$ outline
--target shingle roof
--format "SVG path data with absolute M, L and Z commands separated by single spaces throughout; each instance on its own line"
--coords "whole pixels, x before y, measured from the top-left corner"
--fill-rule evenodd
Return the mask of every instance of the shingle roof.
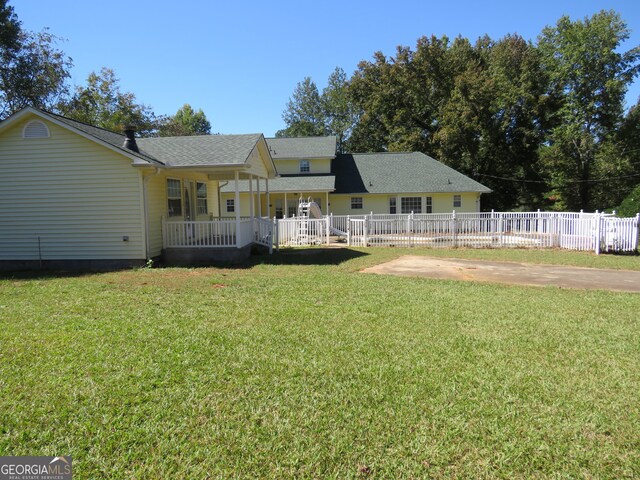
M 170 166 L 200 166 L 234 164 L 241 164 L 246 162 L 251 152 L 263 134 L 225 135 L 211 135 L 180 137 L 160 137 L 136 138 L 136 142 L 139 148 L 139 153 L 123 147 L 124 139 L 124 134 L 110 131 L 49 112 L 42 112 L 65 124 L 70 126 L 106 143 L 126 153 L 154 163 L 158 163 Z
M 299 176 L 284 176 L 269 180 L 269 192 L 306 192 L 325 191 L 332 192 L 335 187 L 335 181 L 336 177 L 333 175 L 324 175 L 318 176 L 303 175 Z M 226 185 L 221 188 L 221 192 L 226 193 L 235 192 L 235 186 L 232 180 Z M 249 186 L 248 181 L 239 181 L 239 192 L 249 192 Z M 261 180 L 260 185 L 261 192 L 266 192 L 266 183 Z M 256 185 L 254 181 L 253 189 L 256 191 Z
M 142 149 L 139 153 L 123 147 L 124 140 L 125 136 L 121 133 L 117 133 L 97 127 L 59 115 L 45 111 L 41 111 L 44 113 L 67 125 L 108 144 L 130 155 L 132 155 L 153 163 L 165 163 Z
M 246 134 L 242 135 L 210 135 L 175 137 L 156 137 L 136 139 L 139 148 L 159 159 L 169 166 L 195 166 L 237 164 L 245 163 L 254 148 L 262 136 L 261 134 Z
M 271 155 L 273 159 L 279 159 L 294 158 L 298 159 L 305 158 L 334 158 L 336 154 L 337 136 L 326 136 L 324 137 L 299 137 L 267 138 L 266 140 L 270 150 Z
M 334 193 L 379 193 L 383 194 L 400 193 L 478 192 L 487 193 L 492 190 L 436 160 L 420 152 L 406 153 L 340 154 L 332 163 L 332 171 L 336 176 L 336 189 Z

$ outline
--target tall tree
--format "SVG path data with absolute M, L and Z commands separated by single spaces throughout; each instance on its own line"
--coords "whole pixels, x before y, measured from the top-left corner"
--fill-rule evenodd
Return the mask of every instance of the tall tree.
M 348 140 L 356 120 L 354 109 L 348 94 L 348 79 L 343 69 L 337 67 L 329 77 L 327 85 L 323 90 L 321 98 L 322 106 L 324 111 L 323 115 L 325 124 L 325 129 L 328 133 L 337 137 L 337 148 L 339 152 L 343 153 Z
M 610 145 L 616 130 L 622 120 L 624 96 L 628 86 L 639 71 L 640 48 L 636 47 L 626 52 L 620 52 L 621 43 L 629 38 L 629 30 L 618 14 L 612 11 L 602 11 L 581 21 L 573 21 L 564 15 L 555 26 L 545 28 L 539 38 L 538 46 L 550 79 L 550 95 L 558 96 L 562 103 L 557 112 L 558 123 L 549 136 L 549 145 L 543 149 L 542 153 L 550 175 L 556 187 L 555 194 L 561 199 L 560 208 L 589 209 L 597 208 L 593 190 L 595 173 L 609 170 L 603 163 L 616 161 L 615 156 L 605 154 L 613 150 Z
M 113 70 L 103 67 L 99 74 L 93 72 L 88 76 L 86 86 L 78 86 L 71 98 L 60 103 L 58 107 L 62 114 L 77 120 L 112 131 L 119 131 L 126 125 L 134 125 L 141 136 L 153 135 L 157 130 L 157 119 L 150 107 L 143 104 L 138 104 L 134 94 L 129 92 L 121 92 L 118 79 Z
M 72 64 L 71 59 L 55 46 L 59 39 L 46 31 L 35 33 L 22 30 L 21 25 L 12 7 L 8 5 L 6 0 L 0 0 L 0 119 L 29 105 L 50 110 L 60 98 L 68 93 L 67 81 Z
M 298 83 L 291 98 L 290 98 L 282 115 L 283 119 L 287 125 L 285 129 L 277 131 L 275 136 L 282 137 L 311 136 L 321 136 L 326 134 L 324 111 L 320 95 L 317 87 L 310 77 L 305 77 L 303 81 Z
M 162 119 L 159 128 L 159 136 L 182 136 L 207 135 L 211 133 L 211 125 L 201 108 L 197 112 L 188 104 L 184 104 L 176 113 L 175 115 Z

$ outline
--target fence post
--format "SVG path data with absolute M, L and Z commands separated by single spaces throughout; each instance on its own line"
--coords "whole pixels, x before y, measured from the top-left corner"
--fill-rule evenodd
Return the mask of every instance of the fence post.
M 364 218 L 363 229 L 363 246 L 365 247 L 369 246 L 367 245 L 368 241 L 367 237 L 368 225 L 368 217 L 366 214 Z
M 414 222 L 414 213 L 415 212 L 411 211 L 408 218 L 407 222 L 407 226 L 408 242 L 409 247 L 412 247 L 414 242 L 413 243 Z
M 457 246 L 457 229 L 456 218 L 456 214 L 455 210 L 453 210 L 452 215 L 452 220 L 453 240 L 453 245 L 455 249 Z
M 330 218 L 327 214 L 327 216 L 325 216 L 326 228 L 326 244 L 329 245 L 330 243 Z
M 274 221 L 273 219 L 274 225 L 274 235 L 275 239 L 276 251 L 279 252 L 279 243 L 280 245 L 279 236 L 279 224 L 278 220 L 274 215 Z
M 600 213 L 596 210 L 596 213 L 594 218 L 596 223 L 595 226 L 594 238 L 595 244 L 595 251 L 596 255 L 600 255 L 601 233 L 601 221 L 602 217 Z
M 347 225 L 346 223 L 347 239 L 347 246 L 351 246 L 351 228 L 350 217 L 348 214 L 346 219 Z

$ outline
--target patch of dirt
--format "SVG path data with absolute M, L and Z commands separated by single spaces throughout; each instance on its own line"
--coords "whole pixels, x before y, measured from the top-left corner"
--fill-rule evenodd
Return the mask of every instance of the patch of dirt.
M 366 273 L 472 281 L 534 286 L 545 286 L 552 285 L 565 288 L 588 289 L 596 289 L 631 292 L 640 292 L 640 272 L 636 271 L 600 269 L 552 265 L 545 265 L 465 259 L 441 258 L 421 256 L 403 256 L 389 262 L 361 270 Z

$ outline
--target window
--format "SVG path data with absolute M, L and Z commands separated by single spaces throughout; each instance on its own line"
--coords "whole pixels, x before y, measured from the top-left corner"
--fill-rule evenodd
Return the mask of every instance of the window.
M 284 213 L 283 206 L 283 200 L 281 199 L 276 199 L 275 204 L 275 215 L 277 219 L 283 218 L 283 211 Z
M 401 197 L 401 214 L 418 213 L 422 213 L 422 206 L 421 197 Z
M 44 122 L 38 120 L 34 120 L 26 124 L 23 130 L 23 138 L 27 139 L 42 138 L 46 138 L 50 137 L 50 133 L 48 128 Z
M 429 214 L 432 213 L 433 213 L 432 202 L 432 197 L 425 197 L 425 213 Z
M 453 206 L 454 208 L 459 207 L 461 207 L 461 195 L 454 195 L 453 198 Z
M 227 199 L 226 202 L 226 211 L 229 213 L 234 213 L 235 211 L 235 200 L 233 199 Z
M 390 197 L 389 200 L 389 213 L 392 214 L 396 214 L 397 212 L 396 201 L 397 201 L 396 197 Z
M 363 209 L 363 198 L 361 197 L 351 197 L 351 209 Z
M 207 187 L 206 183 L 197 182 L 196 185 L 197 214 L 208 214 L 207 195 Z
M 309 173 L 310 171 L 310 165 L 308 160 L 300 160 L 299 167 L 300 174 L 301 173 Z
M 182 216 L 182 205 L 181 184 L 181 180 L 171 179 L 167 179 L 167 188 L 168 210 L 168 216 L 171 217 Z

